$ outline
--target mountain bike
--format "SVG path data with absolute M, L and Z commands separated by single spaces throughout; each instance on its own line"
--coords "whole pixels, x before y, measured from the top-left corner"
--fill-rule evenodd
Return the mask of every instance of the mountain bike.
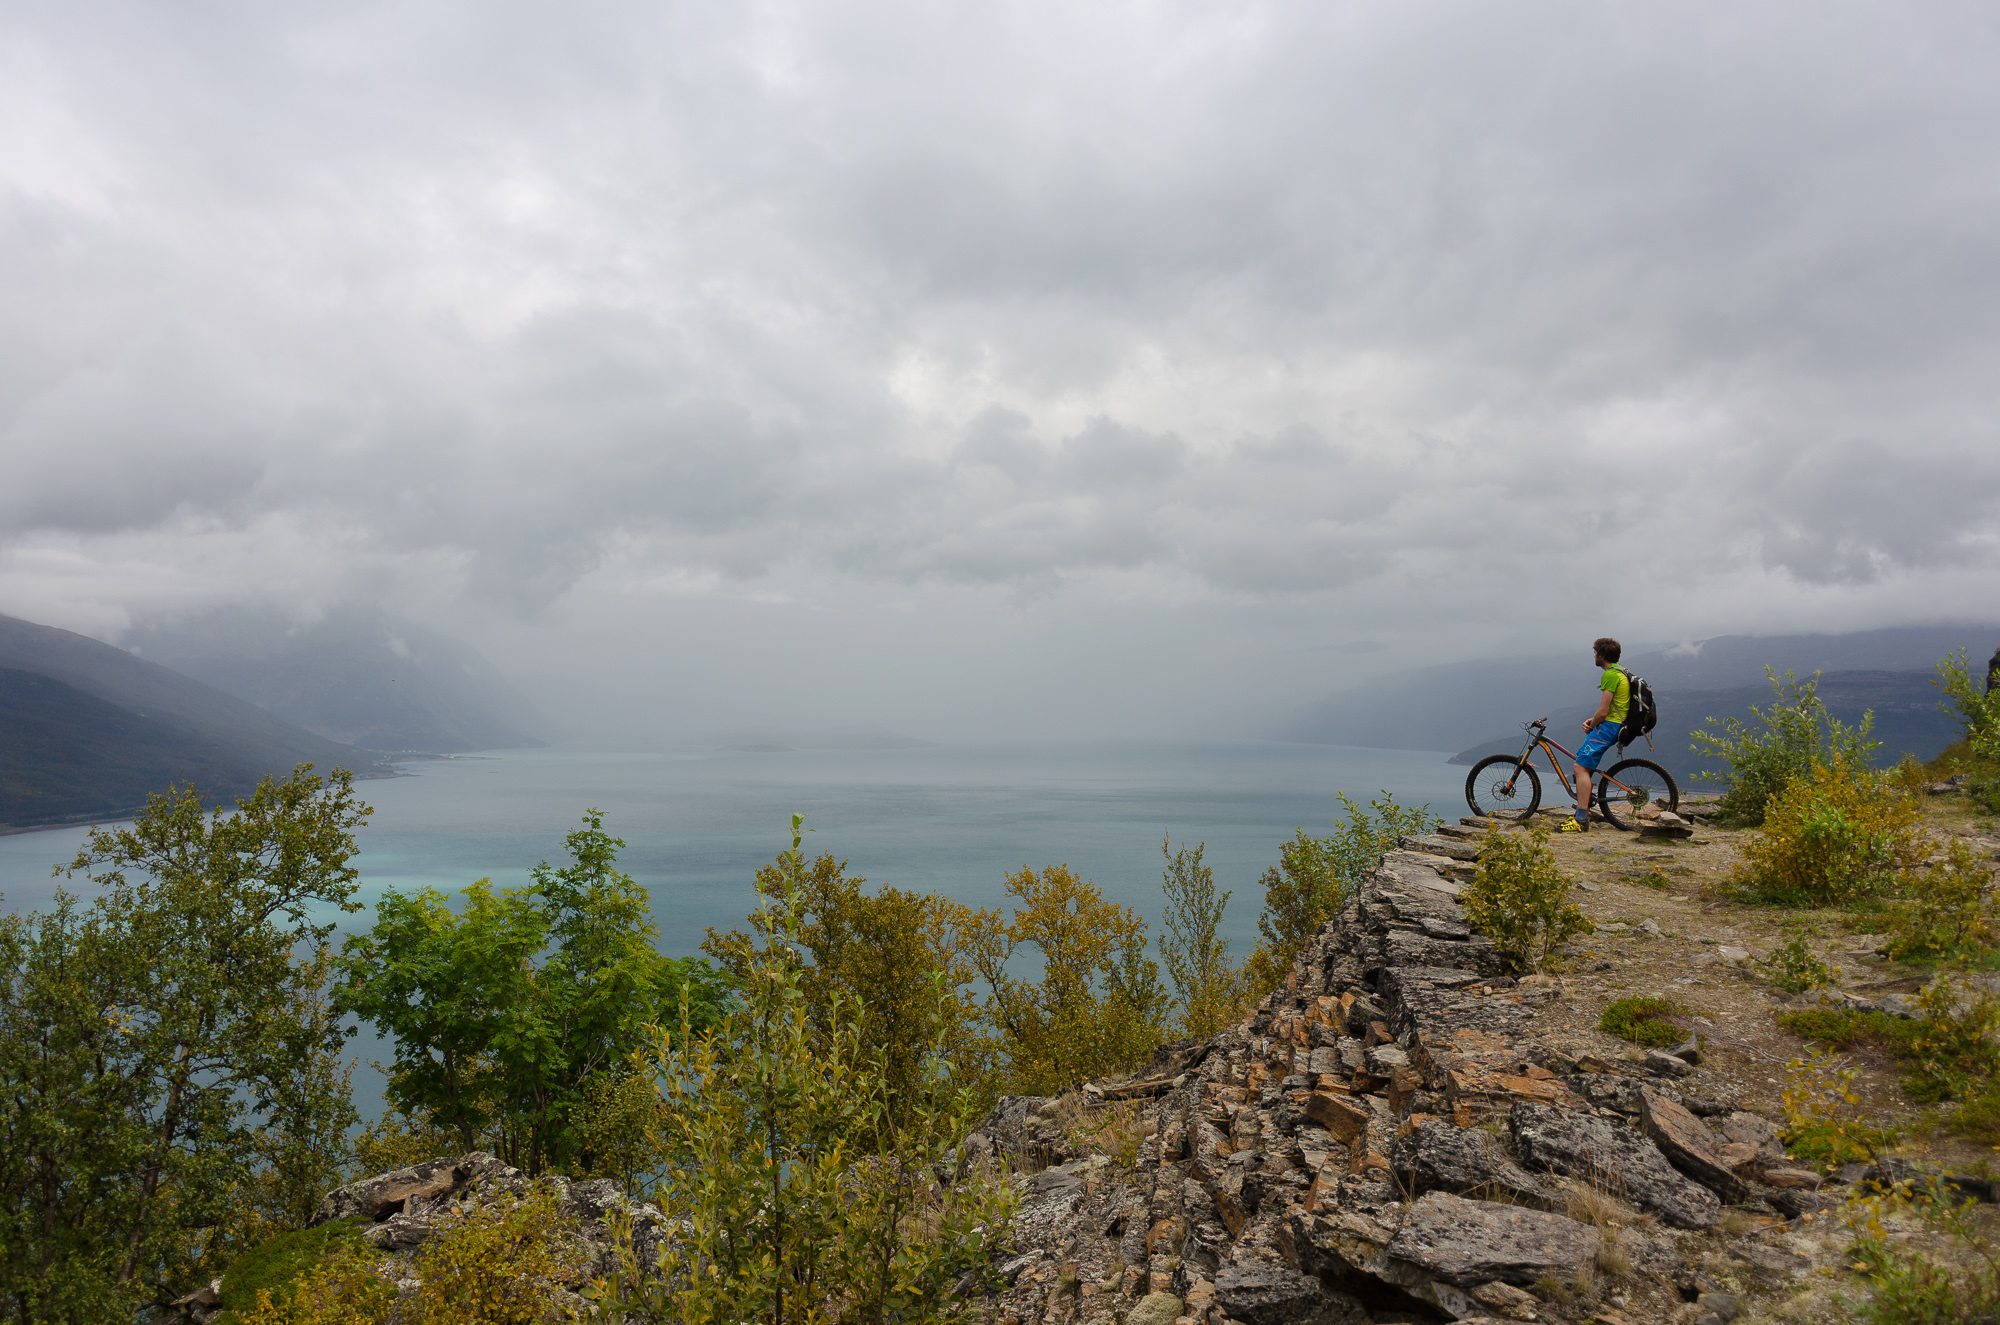
M 1541 785 L 1538 773 L 1529 761 L 1538 750 L 1546 755 L 1572 802 L 1576 791 L 1565 770 L 1565 761 L 1573 764 L 1576 755 L 1546 736 L 1547 717 L 1521 726 L 1530 734 L 1527 746 L 1519 756 L 1492 755 L 1476 763 L 1466 779 L 1466 801 L 1475 814 L 1526 821 L 1541 804 Z M 1655 761 L 1630 758 L 1596 774 L 1595 796 L 1601 817 L 1618 829 L 1629 831 L 1639 826 L 1639 812 L 1651 802 L 1667 811 L 1678 810 L 1678 788 L 1672 776 Z

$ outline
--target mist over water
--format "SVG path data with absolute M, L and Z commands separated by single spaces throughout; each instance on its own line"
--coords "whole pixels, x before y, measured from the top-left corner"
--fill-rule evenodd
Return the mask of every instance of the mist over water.
M 943 893 L 975 905 L 1002 906 L 1006 872 L 1061 863 L 1096 882 L 1108 899 L 1139 909 L 1157 933 L 1163 834 L 1180 844 L 1203 841 L 1219 887 L 1234 890 L 1224 926 L 1238 958 L 1248 953 L 1261 903 L 1258 878 L 1297 826 L 1322 835 L 1334 825 L 1340 791 L 1364 802 L 1384 791 L 1456 818 L 1465 770 L 1446 765 L 1444 753 L 1244 742 L 1036 744 L 771 753 L 675 748 L 639 752 L 584 748 L 517 750 L 405 765 L 410 776 L 357 784 L 375 814 L 359 835 L 362 913 L 340 918 L 345 929 L 365 928 L 383 890 L 432 887 L 452 893 L 479 877 L 518 887 L 539 860 L 562 861 L 563 838 L 590 805 L 605 811 L 607 829 L 627 841 L 619 865 L 649 890 L 661 948 L 674 956 L 696 954 L 705 929 L 738 926 L 755 902 L 753 872 L 788 846 L 789 815 L 806 813 L 808 852 L 831 852 L 874 885 Z M 78 828 L 0 837 L 0 904 L 8 910 L 45 910 L 57 885 L 50 866 L 72 859 L 86 831 Z M 354 1042 L 357 1103 L 369 1117 L 379 1111 L 380 1079 L 367 1065 L 389 1054 L 363 1032 Z M 78 879 L 67 885 L 88 902 L 93 888 Z

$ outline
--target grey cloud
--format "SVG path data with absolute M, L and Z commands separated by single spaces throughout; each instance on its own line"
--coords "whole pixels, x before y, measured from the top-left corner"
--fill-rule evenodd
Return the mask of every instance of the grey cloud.
M 1706 637 L 1799 607 L 1798 586 L 1904 585 L 1903 603 L 1941 602 L 1995 568 L 1994 353 L 2000 346 L 2000 186 L 1986 164 L 2000 121 L 2000 18 L 1965 6 L 1631 10 L 1569 4 L 1088 8 L 836 4 L 705 11 L 598 2 L 558 14 L 529 6 L 33 10 L 0 21 L 0 559 L 46 546 L 110 568 L 140 546 L 219 598 L 281 583 L 388 593 L 539 621 L 606 581 L 784 600 L 824 589 L 1084 597 L 1279 614 L 1342 602 L 1374 640 L 1450 606 L 1471 631 L 1514 632 L 1523 571 L 1671 558 L 1691 597 L 1669 629 Z M 1695 620 L 1703 584 L 1728 584 L 1731 620 Z
M 1874 582 L 1895 571 L 1921 570 L 1945 564 L 1988 563 L 2000 508 L 2000 466 L 1989 453 L 1945 457 L 1901 454 L 1876 442 L 1848 441 L 1823 444 L 1784 458 L 1768 481 L 1763 556 L 1807 584 Z

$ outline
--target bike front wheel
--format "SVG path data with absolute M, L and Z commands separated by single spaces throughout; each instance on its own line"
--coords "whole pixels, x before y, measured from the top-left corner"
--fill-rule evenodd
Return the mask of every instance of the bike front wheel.
M 1678 811 L 1678 788 L 1673 778 L 1663 767 L 1649 760 L 1633 759 L 1620 762 L 1599 775 L 1596 798 L 1602 818 L 1620 830 L 1634 830 L 1643 823 L 1640 813 L 1648 804 L 1657 804 L 1663 810 Z
M 1468 776 L 1465 787 L 1466 801 L 1474 814 L 1507 819 L 1527 820 L 1540 805 L 1541 788 L 1538 774 L 1534 768 L 1506 755 L 1492 755 L 1475 764 Z

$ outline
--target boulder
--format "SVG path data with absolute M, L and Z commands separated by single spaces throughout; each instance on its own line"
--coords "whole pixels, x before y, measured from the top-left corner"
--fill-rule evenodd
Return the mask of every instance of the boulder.
M 449 1195 L 468 1176 L 458 1159 L 441 1158 L 367 1178 L 330 1191 L 321 1201 L 308 1224 L 312 1227 L 333 1220 L 360 1217 L 381 1222 L 413 1205 L 429 1204 Z M 480 1151 L 465 1158 L 491 1159 Z
M 1422 1196 L 1411 1208 L 1385 1252 L 1386 1258 L 1456 1287 L 1469 1288 L 1492 1281 L 1528 1286 L 1549 1273 L 1568 1280 L 1592 1264 L 1602 1242 L 1596 1228 L 1554 1214 L 1434 1192 Z
M 1751 1145 L 1769 1159 L 1780 1160 L 1786 1158 L 1776 1123 L 1759 1115 L 1736 1109 L 1728 1113 L 1717 1128 L 1727 1142 Z
M 1671 1164 L 1682 1173 L 1709 1190 L 1726 1203 L 1740 1202 L 1748 1192 L 1744 1184 L 1718 1156 L 1722 1145 L 1706 1125 L 1680 1105 L 1644 1087 L 1638 1092 L 1640 1126 Z
M 1368 1109 L 1342 1096 L 1329 1091 L 1314 1091 L 1306 1100 L 1305 1113 L 1307 1118 L 1323 1127 L 1339 1141 L 1351 1144 L 1364 1134 L 1373 1115 Z
M 1224 1315 L 1248 1325 L 1291 1325 L 1309 1321 L 1320 1312 L 1326 1292 L 1319 1280 L 1281 1265 L 1253 1264 L 1223 1267 L 1215 1281 L 1216 1305 Z
M 1428 1119 L 1393 1143 L 1388 1157 L 1399 1187 L 1412 1194 L 1442 1191 L 1454 1194 L 1508 1195 L 1529 1204 L 1546 1205 L 1550 1199 L 1535 1179 L 1516 1164 L 1493 1135 L 1478 1128 L 1462 1128 L 1443 1118 Z
M 1696 1230 L 1711 1227 L 1720 1219 L 1720 1204 L 1715 1195 L 1675 1170 L 1652 1141 L 1624 1125 L 1589 1114 L 1525 1102 L 1514 1106 L 1508 1119 L 1522 1166 L 1600 1185 L 1671 1226 Z
M 1655 1049 L 1646 1052 L 1643 1064 L 1646 1070 L 1656 1075 L 1666 1077 L 1684 1077 L 1692 1074 L 1696 1070 L 1692 1064 L 1680 1057 Z

